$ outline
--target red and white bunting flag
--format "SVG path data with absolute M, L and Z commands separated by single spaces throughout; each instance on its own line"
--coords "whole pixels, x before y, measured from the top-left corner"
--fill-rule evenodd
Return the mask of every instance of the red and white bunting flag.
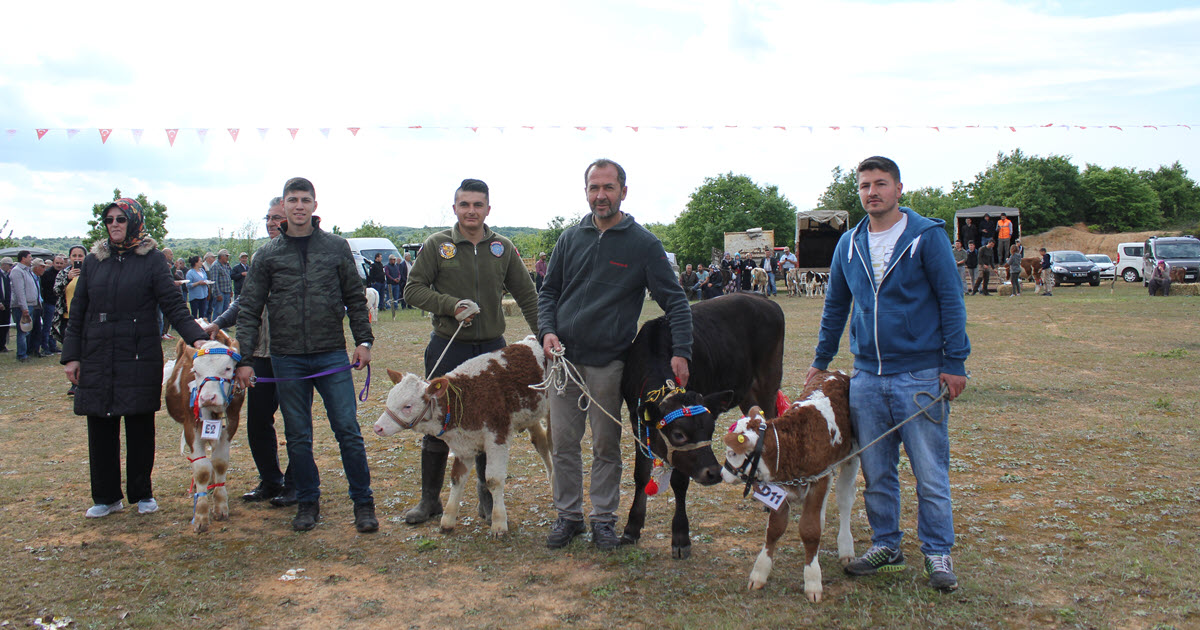
M 1115 129 L 1119 131 L 1123 131 L 1123 129 L 1119 126 L 1113 125 L 1108 126 L 1113 129 Z
M 478 129 L 478 127 L 469 127 L 473 132 L 477 133 Z
M 37 136 L 39 140 L 43 138 L 46 134 L 48 131 L 48 129 L 42 128 L 38 129 L 36 129 Z
M 523 125 L 522 127 L 526 129 L 532 130 L 536 127 L 529 125 Z
M 235 144 L 238 136 L 239 130 L 238 128 L 228 128 L 227 130 Z
M 9 137 L 13 137 L 16 135 L 17 131 L 16 129 L 6 129 L 6 133 Z
M 359 127 L 349 127 L 347 128 L 352 134 L 355 138 L 357 134 L 360 129 Z
M 78 134 L 80 130 L 78 129 L 67 129 L 67 131 L 68 139 L 72 139 Z
M 197 128 L 196 131 L 200 141 L 204 143 L 208 129 L 206 128 Z
M 139 144 L 143 134 L 143 129 L 131 129 L 131 132 L 135 140 L 135 144 Z
M 632 129 L 634 132 L 638 132 L 639 131 L 639 127 L 637 126 L 628 126 L 628 128 Z
M 574 128 L 580 131 L 586 131 L 588 127 L 584 126 L 577 126 Z
M 1158 127 L 1153 125 L 1143 125 L 1143 128 L 1151 128 L 1157 131 L 1158 129 Z
M 287 128 L 290 133 L 293 140 L 295 140 L 297 134 L 299 130 L 299 128 Z
M 178 129 L 176 128 L 174 129 L 166 129 L 166 133 L 169 141 L 170 146 L 172 146 L 176 138 L 178 133 Z
M 112 130 L 111 128 L 107 129 L 98 129 L 102 140 L 102 144 L 105 144 L 107 140 L 111 134 Z
M 841 127 L 839 126 L 830 126 L 829 128 L 832 130 L 836 131 L 840 131 Z
M 320 128 L 319 130 L 325 138 L 329 137 L 330 128 Z
M 269 130 L 269 128 L 257 128 L 257 130 L 260 136 L 260 139 L 265 140 L 267 133 Z
M 785 126 L 774 126 L 773 128 L 785 131 L 787 130 L 787 127 Z
M 423 127 L 420 125 L 411 125 L 413 126 L 408 126 L 409 129 L 420 129 Z

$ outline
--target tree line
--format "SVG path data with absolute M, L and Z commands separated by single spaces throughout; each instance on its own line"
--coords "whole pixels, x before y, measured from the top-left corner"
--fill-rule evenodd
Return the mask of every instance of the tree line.
M 1200 225 L 1200 188 L 1178 161 L 1151 171 L 1087 164 L 1082 171 L 1065 155 L 1031 156 L 1018 149 L 999 153 L 995 161 L 970 181 L 956 180 L 948 190 L 931 186 L 906 189 L 900 203 L 925 216 L 942 218 L 951 234 L 956 210 L 983 205 L 1020 208 L 1023 234 L 1034 234 L 1059 226 L 1083 223 L 1100 232 L 1175 230 L 1195 232 Z M 788 244 L 794 236 L 796 207 L 775 186 L 757 184 L 747 175 L 729 173 L 706 178 L 691 195 L 687 205 L 673 223 L 651 223 L 646 225 L 681 262 L 708 261 L 712 248 L 723 249 L 725 233 L 757 228 L 776 231 L 776 245 Z M 176 256 L 185 257 L 228 248 L 235 257 L 240 250 L 251 253 L 267 241 L 259 234 L 260 221 L 252 220 L 226 236 L 222 229 L 214 239 L 166 239 L 167 207 L 159 201 L 150 202 L 143 193 L 135 197 L 144 208 L 147 232 L 158 241 L 174 248 Z M 831 170 L 831 181 L 815 203 L 816 208 L 848 211 L 852 226 L 865 216 L 857 194 L 857 175 L 854 169 L 837 166 Z M 511 239 L 525 258 L 552 251 L 562 231 L 579 220 L 580 216 L 553 218 L 545 228 L 505 227 L 500 231 Z M 416 228 L 385 226 L 369 220 L 347 234 L 335 225 L 330 231 L 347 237 L 388 237 L 400 250 L 404 244 L 421 242 L 431 234 L 449 226 Z M 49 239 L 11 238 L 11 233 L 0 244 L 33 246 L 64 252 L 77 241 L 72 238 Z M 93 205 L 85 247 L 105 236 L 101 215 L 108 202 Z M 114 190 L 113 199 L 121 198 L 121 190 Z

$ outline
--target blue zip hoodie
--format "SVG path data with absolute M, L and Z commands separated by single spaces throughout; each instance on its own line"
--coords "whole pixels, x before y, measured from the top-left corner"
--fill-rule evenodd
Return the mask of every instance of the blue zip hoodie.
M 965 362 L 970 352 L 970 343 L 965 331 L 966 313 L 962 295 L 961 281 L 944 228 L 944 220 L 922 217 L 910 209 L 902 207 L 908 221 L 894 248 L 881 282 L 876 286 L 870 260 L 868 237 L 869 217 L 865 218 L 850 232 L 841 237 L 834 253 L 813 368 L 826 369 L 835 355 L 849 314 L 851 323 L 850 342 L 855 368 L 883 375 L 937 368 L 943 373 L 966 376 Z

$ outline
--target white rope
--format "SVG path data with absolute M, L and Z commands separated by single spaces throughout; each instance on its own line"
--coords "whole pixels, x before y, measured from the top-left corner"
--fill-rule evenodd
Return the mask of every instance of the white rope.
M 528 386 L 532 389 L 539 391 L 547 391 L 551 389 L 558 395 L 563 395 L 569 383 L 573 383 L 579 387 L 581 394 L 577 402 L 577 408 L 585 413 L 593 402 L 609 418 L 615 422 L 617 426 L 623 429 L 623 425 L 619 418 L 613 416 L 591 395 L 578 368 L 565 358 L 565 346 L 550 351 L 551 357 L 550 364 L 546 372 L 546 376 L 540 383 Z

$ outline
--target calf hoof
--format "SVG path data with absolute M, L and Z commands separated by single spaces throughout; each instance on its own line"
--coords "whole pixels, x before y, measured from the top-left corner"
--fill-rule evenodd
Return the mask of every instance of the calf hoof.
M 627 533 L 623 533 L 619 540 L 619 545 L 624 546 L 634 546 L 639 542 L 639 538 Z
M 807 599 L 812 603 L 819 603 L 822 598 L 822 591 L 815 591 L 813 592 L 807 592 L 806 595 Z
M 851 563 L 851 562 L 855 560 L 855 556 L 850 556 L 848 557 L 843 557 L 839 558 L 841 565 L 844 567 Z
M 444 525 L 441 525 L 440 528 L 441 533 L 445 534 L 449 534 L 453 532 L 455 528 L 453 525 L 448 526 Z
M 684 546 L 672 546 L 672 557 L 675 559 L 686 559 L 690 558 L 691 552 L 691 544 Z
M 506 524 L 498 524 L 492 526 L 490 530 L 490 536 L 494 538 L 500 538 L 506 536 L 508 533 L 508 529 Z
M 193 528 L 194 532 L 198 534 L 206 532 L 209 528 L 209 522 L 207 518 L 202 519 L 200 518 L 196 518 L 193 523 Z
M 213 519 L 219 521 L 225 521 L 229 519 L 229 511 L 227 506 L 223 506 L 216 509 L 213 515 Z
M 753 578 L 749 580 L 748 586 L 748 590 L 760 590 L 764 588 L 766 584 L 766 581 L 758 581 Z

